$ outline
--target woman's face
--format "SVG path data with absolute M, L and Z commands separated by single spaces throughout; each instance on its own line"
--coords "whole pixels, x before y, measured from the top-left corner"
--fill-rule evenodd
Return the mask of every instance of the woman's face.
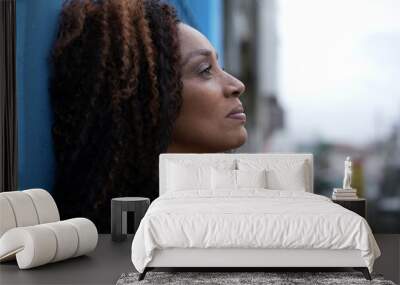
M 246 118 L 239 96 L 244 92 L 245 86 L 241 81 L 224 71 L 218 64 L 215 50 L 207 38 L 198 31 L 183 23 L 178 23 L 178 32 L 180 44 L 182 79 L 183 86 L 182 93 L 183 100 L 182 107 L 174 127 L 171 144 L 167 152 L 191 152 L 198 153 L 226 151 L 241 146 L 247 140 L 247 132 L 244 126 Z

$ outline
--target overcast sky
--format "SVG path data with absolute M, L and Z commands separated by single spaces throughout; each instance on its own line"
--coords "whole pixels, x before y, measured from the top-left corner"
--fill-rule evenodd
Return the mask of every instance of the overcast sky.
M 400 1 L 396 0 L 277 0 L 278 16 L 279 57 L 278 64 L 278 83 L 282 103 L 286 111 L 287 126 L 290 133 L 298 140 L 308 140 L 318 137 L 334 142 L 344 142 L 358 144 L 363 144 L 377 137 L 387 136 L 395 121 L 400 122 Z

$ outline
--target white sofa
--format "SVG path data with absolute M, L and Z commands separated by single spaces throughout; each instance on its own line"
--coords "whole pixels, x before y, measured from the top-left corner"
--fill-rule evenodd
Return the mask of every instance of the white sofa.
M 30 190 L 5 192 L 0 193 L 0 262 L 16 259 L 20 269 L 26 269 L 83 255 L 95 249 L 98 239 L 98 234 L 95 225 L 89 220 L 85 218 L 77 218 L 61 221 L 57 207 L 51 195 L 46 191 L 42 189 L 28 189 Z

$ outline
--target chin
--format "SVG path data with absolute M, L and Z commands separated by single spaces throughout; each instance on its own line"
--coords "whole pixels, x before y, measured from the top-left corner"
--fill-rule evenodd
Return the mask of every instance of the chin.
M 238 135 L 236 143 L 236 146 L 233 148 L 237 148 L 243 145 L 247 140 L 248 134 L 247 136 L 247 131 L 243 126 L 239 134 Z
M 234 135 L 236 136 L 232 137 L 228 142 L 227 140 L 224 149 L 221 151 L 225 151 L 233 149 L 238 148 L 244 144 L 247 140 L 248 135 L 247 134 L 247 130 L 243 127 Z

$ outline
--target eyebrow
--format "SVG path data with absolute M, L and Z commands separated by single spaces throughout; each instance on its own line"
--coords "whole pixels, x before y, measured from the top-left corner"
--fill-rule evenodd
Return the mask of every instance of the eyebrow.
M 202 55 L 203 56 L 210 56 L 212 55 L 212 51 L 208 49 L 198 49 L 193 51 L 192 51 L 188 53 L 188 54 L 182 62 L 182 66 L 183 66 L 192 58 L 196 56 Z M 218 60 L 218 54 L 219 53 L 215 52 L 217 60 Z

